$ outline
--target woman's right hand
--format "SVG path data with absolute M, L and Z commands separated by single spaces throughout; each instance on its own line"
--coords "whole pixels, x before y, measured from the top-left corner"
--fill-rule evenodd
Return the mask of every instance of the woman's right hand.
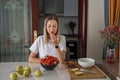
M 52 42 L 55 46 L 58 45 L 57 35 L 56 37 L 54 33 L 55 32 L 51 32 L 50 37 Z

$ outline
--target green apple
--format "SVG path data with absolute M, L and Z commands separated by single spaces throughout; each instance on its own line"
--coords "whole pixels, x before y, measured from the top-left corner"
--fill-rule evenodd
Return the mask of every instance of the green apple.
M 25 76 L 23 77 L 28 77 L 30 73 L 28 70 L 24 70 L 23 75 Z
M 77 75 L 78 76 L 83 74 L 83 72 L 77 71 L 76 70 L 75 75 Z
M 24 69 L 24 70 L 29 71 L 30 74 L 31 70 L 30 66 L 26 66 Z
M 18 77 L 16 73 L 14 72 L 13 71 L 10 75 L 10 80 L 17 80 L 17 76 Z
M 78 71 L 80 69 L 76 68 L 72 68 L 71 71 L 74 72 Z
M 18 71 L 22 69 L 23 69 L 22 65 L 19 65 L 16 67 L 16 71 Z
M 17 70 L 18 74 L 22 75 L 23 73 L 23 67 L 20 65 L 16 67 L 16 72 Z
M 42 74 L 43 73 L 39 70 L 35 70 L 34 74 L 35 74 L 36 77 L 40 77 Z

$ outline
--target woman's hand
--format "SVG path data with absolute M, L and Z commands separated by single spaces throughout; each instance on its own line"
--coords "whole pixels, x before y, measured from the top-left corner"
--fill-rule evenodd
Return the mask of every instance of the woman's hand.
M 50 37 L 52 42 L 55 46 L 58 45 L 57 35 L 56 37 L 54 33 L 55 32 L 51 32 Z

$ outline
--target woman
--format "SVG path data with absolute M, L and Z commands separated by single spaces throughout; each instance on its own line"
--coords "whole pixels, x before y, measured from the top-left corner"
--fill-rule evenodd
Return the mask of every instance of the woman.
M 61 64 L 62 63 L 63 63 L 65 59 L 66 49 L 66 40 L 64 36 L 62 35 L 60 35 L 59 24 L 58 18 L 54 15 L 50 15 L 46 17 L 44 23 L 44 35 L 38 37 L 35 41 L 30 48 L 31 52 L 29 58 L 29 62 L 34 62 L 39 63 L 42 57 L 46 57 L 44 56 L 49 55 L 53 56 L 58 57 L 58 58 Z M 37 58 L 35 57 L 38 52 L 39 54 L 39 58 Z

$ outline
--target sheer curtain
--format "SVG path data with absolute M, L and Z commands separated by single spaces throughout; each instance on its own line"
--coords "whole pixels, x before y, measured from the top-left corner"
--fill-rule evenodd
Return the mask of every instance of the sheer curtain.
M 31 42 L 31 32 L 30 15 L 30 0 L 0 0 L 0 61 L 8 62 L 9 61 L 27 61 L 28 59 L 29 53 L 29 49 L 28 49 Z

